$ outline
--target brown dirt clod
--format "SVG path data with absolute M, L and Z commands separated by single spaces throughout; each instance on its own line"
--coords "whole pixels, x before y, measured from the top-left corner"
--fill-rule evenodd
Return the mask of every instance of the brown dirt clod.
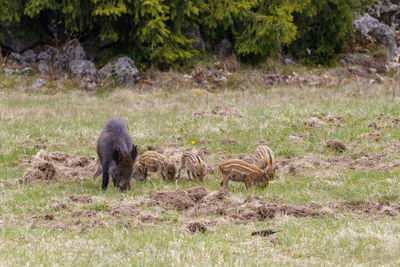
M 241 117 L 243 116 L 241 112 L 235 108 L 226 106 L 216 106 L 212 109 L 212 113 L 217 114 L 221 116 L 228 116 L 228 115 Z
M 307 127 L 312 128 L 316 128 L 326 126 L 326 123 L 315 117 L 313 117 L 308 119 L 303 122 Z
M 46 214 L 42 217 L 46 220 L 54 220 L 54 215 L 50 214 Z
M 90 196 L 84 195 L 73 195 L 69 197 L 70 200 L 74 202 L 79 202 L 88 203 L 92 202 L 92 198 Z
M 204 197 L 208 195 L 208 191 L 203 187 L 198 187 L 194 188 L 187 190 L 187 192 L 192 200 L 193 201 L 197 203 L 203 200 Z
M 17 180 L 17 182 L 26 183 L 32 183 L 38 181 L 47 181 L 45 182 L 60 180 L 74 181 L 78 179 L 86 179 L 92 177 L 96 169 L 96 161 L 86 156 L 76 156 L 63 152 L 54 152 L 48 153 L 41 149 L 36 155 L 32 156 L 30 160 L 22 161 L 20 165 L 25 168 L 25 172 L 22 178 Z
M 325 146 L 328 148 L 334 150 L 338 152 L 342 152 L 346 150 L 346 147 L 342 142 L 334 140 L 327 140 Z
M 224 137 L 225 138 L 221 138 L 220 141 L 221 142 L 224 144 L 238 144 L 238 143 L 234 138 Z
M 277 237 L 267 237 L 266 239 L 275 246 L 278 245 L 282 244 L 281 243 L 280 239 Z
M 180 190 L 175 190 L 177 191 L 161 192 L 155 192 L 153 191 L 149 193 L 150 198 L 154 200 L 160 205 L 168 207 L 174 207 L 179 211 L 181 211 L 189 208 L 194 206 L 195 204 L 188 193 L 184 191 Z
M 201 223 L 197 222 L 192 222 L 187 225 L 187 228 L 189 231 L 194 233 L 199 232 L 203 233 L 207 231 L 207 230 L 206 226 Z

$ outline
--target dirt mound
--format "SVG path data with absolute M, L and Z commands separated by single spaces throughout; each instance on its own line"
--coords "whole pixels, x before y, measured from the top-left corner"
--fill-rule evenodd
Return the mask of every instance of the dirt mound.
M 211 140 L 206 138 L 199 138 L 197 141 L 197 143 L 202 144 L 207 144 L 211 143 Z
M 400 126 L 400 119 L 396 117 L 389 117 L 385 116 L 382 114 L 381 114 L 377 116 L 375 120 L 371 122 L 366 125 L 370 128 L 373 128 L 377 130 L 385 128 L 399 128 Z
M 218 215 L 226 219 L 241 223 L 256 220 L 263 220 L 273 218 L 278 215 L 285 215 L 299 217 L 307 217 L 320 216 L 326 213 L 312 207 L 306 207 L 267 202 L 257 196 L 249 196 L 243 201 L 230 198 L 230 194 L 223 190 L 209 193 L 205 188 L 198 187 L 184 191 L 179 190 L 166 192 L 151 192 L 149 195 L 154 202 L 150 204 L 162 206 L 164 209 L 175 208 L 189 218 L 197 217 L 196 218 Z
M 307 169 L 351 169 L 374 170 L 391 170 L 395 168 L 400 167 L 400 160 L 396 160 L 392 162 L 382 162 L 385 157 L 385 154 L 379 154 L 375 155 L 360 155 L 360 157 L 354 159 L 347 156 L 335 156 L 323 158 L 313 155 L 300 156 L 291 158 L 277 158 L 277 169 L 279 169 L 281 173 L 289 173 L 293 175 L 298 175 L 300 171 Z
M 298 217 L 311 217 L 325 215 L 325 212 L 320 211 L 318 208 L 305 206 L 299 206 L 267 202 L 257 196 L 248 196 L 243 203 L 245 208 L 238 213 L 239 217 L 246 219 L 251 219 L 255 218 L 259 220 L 269 219 L 274 218 L 277 214 Z
M 238 144 L 238 143 L 234 138 L 224 137 L 225 138 L 221 138 L 220 141 L 221 142 L 224 144 Z
M 35 161 L 31 166 L 24 174 L 22 178 L 18 180 L 18 182 L 29 183 L 36 180 L 52 180 L 57 179 L 57 172 L 55 168 L 51 163 L 43 161 Z
M 241 117 L 243 116 L 241 112 L 235 108 L 226 106 L 215 106 L 212 110 L 211 112 L 215 114 L 217 114 L 221 116 L 228 116 L 228 115 Z
M 269 218 L 273 218 L 278 214 L 286 215 L 290 216 L 299 217 L 313 217 L 318 216 L 325 215 L 325 213 L 316 209 L 315 209 L 308 207 L 288 205 L 275 203 L 266 203 L 265 205 L 256 208 L 256 215 L 260 217 L 262 219 Z
M 160 192 L 155 192 L 153 191 L 149 193 L 149 197 L 153 200 L 155 200 L 158 205 L 166 207 L 170 207 L 175 208 L 179 211 L 181 211 L 189 208 L 194 206 L 195 204 L 194 202 L 188 193 L 184 191 L 180 190 L 179 190 L 174 191 Z
M 95 217 L 97 215 L 96 211 L 92 210 L 79 210 L 71 212 L 71 216 L 74 217 Z
M 381 138 L 381 134 L 377 132 L 376 133 L 372 133 L 364 134 L 359 135 L 359 137 L 363 137 L 363 138 L 365 137 L 375 141 L 379 141 Z
M 71 211 L 71 209 L 67 204 L 63 203 L 54 203 L 56 204 L 52 204 L 48 206 L 48 208 L 53 210 L 55 211 L 59 211 L 64 210 Z
M 30 160 L 21 162 L 21 166 L 25 167 L 25 172 L 22 178 L 17 180 L 18 183 L 30 183 L 40 181 L 64 180 L 73 181 L 92 177 L 96 169 L 96 161 L 86 156 L 76 156 L 63 152 L 54 152 L 48 153 L 42 149 L 34 156 Z
M 295 176 L 299 170 L 308 169 L 323 168 L 327 168 L 329 167 L 329 163 L 316 156 L 312 155 L 308 155 L 304 156 L 296 157 L 290 159 L 286 158 L 277 159 L 277 167 L 281 172 L 290 173 Z
M 187 192 L 192 200 L 193 201 L 197 203 L 203 200 L 205 196 L 207 196 L 209 194 L 207 190 L 203 187 L 197 187 L 195 188 L 194 188 L 187 190 Z
M 187 229 L 191 232 L 195 233 L 196 232 L 201 232 L 203 233 L 207 231 L 207 228 L 202 224 L 198 222 L 192 222 L 187 225 Z
M 315 117 L 313 117 L 308 119 L 303 122 L 304 125 L 310 128 L 316 128 L 326 126 L 326 123 Z
M 400 205 L 398 202 L 390 203 L 389 201 L 375 202 L 372 201 L 368 202 L 331 202 L 327 204 L 328 208 L 332 209 L 336 212 L 341 212 L 361 214 L 382 216 L 397 216 L 400 209 Z
M 381 217 L 389 217 L 398 216 L 400 209 L 400 202 L 391 202 L 387 201 L 377 202 L 370 201 L 364 202 L 351 202 L 345 201 L 339 202 L 309 203 L 302 205 L 294 205 L 268 201 L 256 195 L 250 195 L 245 200 L 236 198 L 224 190 L 210 192 L 201 186 L 184 191 L 180 190 L 164 192 L 152 192 L 140 200 L 134 201 L 129 198 L 114 200 L 108 202 L 83 195 L 74 195 L 68 198 L 68 205 L 61 203 L 54 203 L 47 206 L 53 212 L 26 217 L 31 222 L 33 218 L 32 227 L 43 227 L 60 230 L 75 229 L 81 232 L 100 227 L 112 228 L 118 226 L 141 229 L 145 226 L 162 223 L 167 220 L 171 212 L 171 208 L 175 209 L 173 220 L 178 220 L 189 232 L 206 232 L 208 227 L 229 223 L 240 224 L 253 224 L 257 221 L 263 221 L 279 216 L 289 216 L 301 218 L 309 218 L 321 216 L 333 216 L 347 213 L 358 216 Z M 260 231 L 260 235 L 268 235 L 269 231 Z M 91 206 L 84 206 L 91 201 Z
M 346 147 L 342 142 L 334 140 L 328 140 L 327 142 L 326 140 L 325 146 L 330 149 L 334 150 L 338 152 L 342 152 L 347 149 L 346 148 Z
M 69 197 L 69 201 L 70 200 L 74 202 L 79 202 L 88 203 L 92 202 L 92 198 L 90 196 L 84 195 L 73 195 Z

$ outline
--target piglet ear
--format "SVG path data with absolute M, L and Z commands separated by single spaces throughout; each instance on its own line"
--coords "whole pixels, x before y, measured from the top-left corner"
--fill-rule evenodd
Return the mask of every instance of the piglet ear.
M 136 158 L 138 153 L 137 150 L 137 146 L 135 145 L 133 145 L 131 150 L 130 153 L 132 159 L 134 162 Z
M 117 163 L 117 164 L 121 162 L 122 160 L 122 156 L 121 152 L 117 149 L 115 149 L 112 154 L 112 157 L 113 161 Z
M 145 174 L 146 172 L 145 168 L 143 166 L 139 166 L 138 169 L 140 173 Z
M 264 173 L 267 173 L 269 169 L 269 166 L 268 166 L 264 169 Z
M 264 170 L 262 177 L 264 181 L 265 180 L 267 179 L 267 173 L 269 169 L 269 166 L 267 166 Z
M 163 167 L 166 168 L 168 164 L 168 162 L 166 161 L 163 162 Z

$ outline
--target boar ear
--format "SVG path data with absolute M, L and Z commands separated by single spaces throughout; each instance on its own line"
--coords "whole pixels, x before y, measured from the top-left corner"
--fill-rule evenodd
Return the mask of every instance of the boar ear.
M 135 160 L 137 156 L 137 146 L 135 145 L 133 145 L 131 150 L 130 152 L 132 160 L 135 161 Z
M 164 160 L 163 165 L 164 168 L 166 168 L 168 164 L 168 162 Z
M 113 161 L 117 163 L 117 164 L 121 162 L 122 160 L 122 155 L 118 149 L 117 149 L 113 151 L 112 156 Z

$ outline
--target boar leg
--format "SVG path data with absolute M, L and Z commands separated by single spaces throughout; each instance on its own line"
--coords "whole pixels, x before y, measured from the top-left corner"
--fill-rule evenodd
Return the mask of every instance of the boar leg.
M 220 188 L 226 188 L 224 189 L 228 190 L 228 186 L 230 178 L 230 176 L 224 176 L 222 181 L 221 182 L 220 186 L 222 187 Z
M 103 189 L 104 191 L 107 187 L 109 182 L 109 167 L 110 163 L 109 162 L 105 162 L 102 167 L 103 171 L 102 190 Z
M 245 182 L 246 189 L 248 189 L 252 187 L 252 179 L 250 177 L 246 177 L 244 182 Z
M 187 170 L 187 174 L 190 181 L 192 181 L 192 178 L 189 170 Z

